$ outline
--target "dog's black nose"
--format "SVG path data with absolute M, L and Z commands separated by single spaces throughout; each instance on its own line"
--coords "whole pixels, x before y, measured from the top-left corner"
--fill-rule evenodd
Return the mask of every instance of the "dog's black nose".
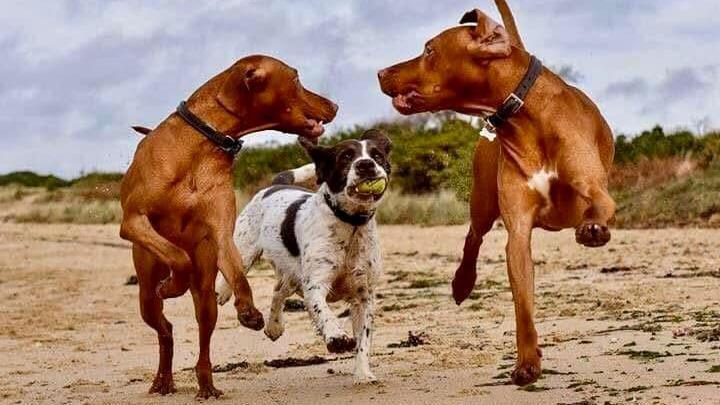
M 375 162 L 371 159 L 361 159 L 355 163 L 355 169 L 357 174 L 362 177 L 366 176 L 371 177 L 376 175 L 376 171 Z

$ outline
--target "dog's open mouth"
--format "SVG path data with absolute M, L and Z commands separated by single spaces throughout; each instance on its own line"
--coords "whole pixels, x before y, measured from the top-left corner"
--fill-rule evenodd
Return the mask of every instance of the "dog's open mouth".
M 384 193 L 386 191 L 388 182 L 386 177 L 380 177 L 378 178 L 374 178 L 364 179 L 347 188 L 348 194 L 351 197 L 363 200 L 378 200 Z
M 324 133 L 324 122 L 321 120 L 311 119 L 307 119 L 305 126 L 300 134 L 300 136 L 304 137 L 310 140 L 315 140 L 319 137 Z
M 417 112 L 421 108 L 422 100 L 422 95 L 418 92 L 414 90 L 410 90 L 412 91 L 395 95 L 392 99 L 392 103 L 395 109 L 402 114 L 406 115 L 411 114 Z

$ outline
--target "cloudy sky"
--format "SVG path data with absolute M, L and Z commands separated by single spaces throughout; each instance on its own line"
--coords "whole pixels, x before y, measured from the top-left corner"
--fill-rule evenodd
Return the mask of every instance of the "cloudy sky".
M 305 86 L 325 94 L 340 104 L 340 111 L 330 130 L 396 116 L 387 98 L 380 93 L 375 74 L 378 69 L 419 54 L 425 41 L 445 28 L 453 26 L 467 9 L 478 7 L 500 20 L 491 0 L 337 1 L 222 0 L 212 1 L 4 0 L 0 23 L 0 172 L 28 169 L 71 177 L 83 170 L 125 170 L 139 139 L 128 127 L 132 124 L 156 125 L 196 87 L 246 54 L 261 53 L 273 55 L 298 68 Z M 527 48 L 549 65 L 565 68 L 597 103 L 616 132 L 632 133 L 658 123 L 670 127 L 719 127 L 720 119 L 720 0 L 510 0 Z M 292 137 L 269 132 L 251 136 L 251 143 L 272 140 L 289 141 Z

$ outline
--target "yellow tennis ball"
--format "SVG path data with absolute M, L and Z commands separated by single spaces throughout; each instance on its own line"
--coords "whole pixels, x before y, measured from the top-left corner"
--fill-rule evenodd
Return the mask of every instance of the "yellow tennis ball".
M 387 179 L 381 178 L 379 179 L 371 180 L 363 182 L 358 185 L 358 191 L 362 193 L 375 194 L 381 194 L 385 191 L 387 184 Z

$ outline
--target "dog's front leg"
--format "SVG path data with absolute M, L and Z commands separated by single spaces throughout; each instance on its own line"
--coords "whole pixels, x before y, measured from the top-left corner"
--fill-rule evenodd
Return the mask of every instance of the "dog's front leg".
M 372 342 L 373 325 L 374 315 L 374 291 L 370 290 L 364 284 L 358 287 L 358 296 L 351 306 L 351 313 L 354 335 L 357 342 L 357 349 L 354 375 L 356 384 L 374 382 L 378 380 L 371 370 L 369 360 Z
M 616 205 L 607 190 L 608 181 L 607 172 L 598 154 L 596 145 L 587 145 L 583 143 L 563 144 L 564 153 L 561 153 L 558 159 L 558 172 L 560 179 L 568 183 L 577 193 L 579 197 L 589 205 L 585 211 L 580 223 L 576 227 L 576 242 L 589 247 L 597 247 L 604 246 L 612 236 L 608 226 L 614 221 Z
M 503 174 L 500 186 L 500 206 L 502 217 L 507 229 L 508 237 L 506 248 L 507 269 L 513 297 L 516 320 L 517 363 L 511 377 L 514 384 L 522 386 L 529 384 L 537 380 L 541 373 L 541 352 L 538 346 L 538 338 L 534 322 L 534 272 L 531 251 L 531 238 L 535 217 L 541 202 L 540 197 L 525 185 L 520 174 L 508 167 Z
M 525 224 L 508 229 L 508 240 L 506 248 L 508 271 L 513 297 L 516 319 L 516 341 L 518 353 L 517 365 L 512 374 L 512 381 L 517 385 L 523 386 L 532 383 L 538 379 L 541 371 L 540 364 L 540 351 L 538 345 L 538 338 L 533 319 L 534 305 L 534 274 L 530 243 L 532 227 Z
M 252 291 L 246 277 L 242 259 L 233 241 L 233 235 L 236 211 L 234 194 L 231 189 L 227 194 L 222 194 L 217 197 L 215 202 L 212 206 L 213 210 L 209 211 L 207 220 L 211 230 L 211 234 L 217 246 L 217 266 L 235 295 L 235 305 L 239 321 L 243 326 L 255 330 L 263 329 L 264 323 L 262 315 L 254 305 Z
M 347 335 L 342 329 L 337 318 L 327 303 L 327 297 L 332 276 L 337 271 L 327 258 L 321 256 L 305 259 L 302 267 L 309 270 L 302 281 L 305 304 L 316 328 L 323 338 L 329 351 L 333 353 L 343 353 L 355 349 L 356 344 L 355 340 Z
M 357 350 L 354 377 L 357 384 L 377 382 L 376 376 L 372 373 L 369 360 L 372 343 L 375 299 L 374 287 L 382 269 L 382 261 L 379 241 L 375 229 L 374 222 L 369 225 L 370 230 L 364 239 L 365 243 L 361 246 L 358 265 L 353 271 L 355 296 L 350 309 L 354 335 L 357 342 Z

